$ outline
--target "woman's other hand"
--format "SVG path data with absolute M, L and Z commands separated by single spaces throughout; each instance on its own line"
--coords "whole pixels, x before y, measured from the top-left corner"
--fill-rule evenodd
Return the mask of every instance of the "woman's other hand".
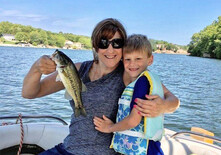
M 164 93 L 164 99 L 157 95 L 147 95 L 145 96 L 147 100 L 139 99 L 138 98 L 134 101 L 137 103 L 136 107 L 140 114 L 145 117 L 155 117 L 160 115 L 161 114 L 168 113 L 172 113 L 178 109 L 180 102 L 178 98 L 172 93 L 163 85 L 162 84 Z
M 165 109 L 165 106 L 164 101 L 160 96 L 156 95 L 146 95 L 147 100 L 145 100 L 137 98 L 135 101 L 137 103 L 136 108 L 139 112 L 139 114 L 140 114 L 145 117 L 154 117 L 159 116 L 159 115 L 164 113 Z

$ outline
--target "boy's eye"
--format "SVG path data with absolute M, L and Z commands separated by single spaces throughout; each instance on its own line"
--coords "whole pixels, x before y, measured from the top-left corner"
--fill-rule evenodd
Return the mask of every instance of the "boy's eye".
M 130 59 L 123 59 L 126 61 L 130 61 Z
M 141 60 L 143 58 L 136 58 L 136 60 Z

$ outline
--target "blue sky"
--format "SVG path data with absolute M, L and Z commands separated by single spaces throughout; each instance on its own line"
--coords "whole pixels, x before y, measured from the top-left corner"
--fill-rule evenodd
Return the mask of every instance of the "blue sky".
M 116 18 L 121 21 L 127 30 L 128 34 L 137 33 L 143 34 L 152 39 L 162 40 L 181 45 L 187 45 L 191 40 L 192 35 L 209 25 L 221 15 L 221 0 L 77 0 L 31 0 L 0 0 L 0 21 L 7 21 L 18 24 L 30 25 L 36 28 L 40 28 L 54 32 L 58 32 L 61 31 L 65 33 L 70 33 L 82 35 L 91 36 L 92 31 L 96 24 L 101 20 L 109 17 Z

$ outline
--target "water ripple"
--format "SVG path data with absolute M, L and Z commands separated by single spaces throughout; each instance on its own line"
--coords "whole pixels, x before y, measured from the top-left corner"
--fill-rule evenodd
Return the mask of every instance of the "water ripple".
M 178 96 L 181 102 L 180 108 L 172 114 L 165 114 L 165 127 L 176 131 L 183 130 L 189 130 L 193 126 L 201 127 L 210 131 L 214 132 L 216 136 L 221 137 L 221 118 L 220 114 L 221 108 L 221 87 L 220 83 L 221 79 L 221 61 L 212 59 L 193 57 L 182 55 L 154 54 L 154 62 L 150 69 L 158 74 L 166 87 L 177 96 Z M 21 92 L 23 79 L 32 65 L 34 60 L 36 60 L 43 55 L 51 55 L 55 49 L 16 48 L 12 47 L 0 47 L 1 54 L 0 61 L 0 70 L 1 74 L 0 79 L 0 116 L 12 115 L 16 115 L 19 113 L 23 113 L 23 115 L 51 115 L 63 118 L 65 121 L 70 122 L 72 111 L 68 101 L 64 97 L 64 91 L 59 92 L 42 98 L 30 100 L 21 97 Z M 93 59 L 92 51 L 66 50 L 61 50 L 64 52 L 75 62 L 80 62 Z M 33 122 L 37 120 L 30 120 L 27 122 Z

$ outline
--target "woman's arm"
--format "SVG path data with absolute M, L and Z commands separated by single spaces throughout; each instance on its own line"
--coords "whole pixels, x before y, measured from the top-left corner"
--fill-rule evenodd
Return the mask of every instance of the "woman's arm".
M 145 117 L 155 117 L 161 115 L 159 114 L 168 113 L 172 113 L 179 107 L 180 103 L 178 98 L 173 94 L 163 85 L 164 95 L 164 99 L 157 95 L 146 95 L 147 100 L 137 98 L 136 101 L 137 105 L 136 108 L 139 112 L 140 110 L 140 114 Z
M 50 56 L 46 55 L 45 55 L 41 57 L 32 65 L 32 66 L 28 73 L 25 77 L 23 82 L 22 95 L 25 98 L 33 99 L 34 98 L 41 97 L 46 95 L 51 94 L 60 90 L 64 89 L 62 82 L 58 82 L 56 81 L 56 77 L 58 73 L 56 71 L 56 64 L 51 60 Z M 48 75 L 48 76 L 41 80 L 42 74 Z M 81 64 L 79 63 L 76 64 L 77 69 L 79 69 Z

